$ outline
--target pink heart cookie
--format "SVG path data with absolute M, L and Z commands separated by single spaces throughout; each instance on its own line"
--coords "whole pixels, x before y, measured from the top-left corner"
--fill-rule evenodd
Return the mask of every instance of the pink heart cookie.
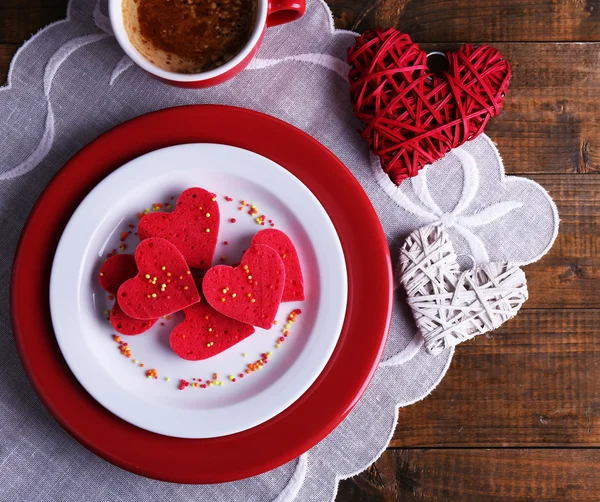
M 160 237 L 167 240 L 176 246 L 185 258 L 189 266 L 194 268 L 207 269 L 211 266 L 218 237 L 220 217 L 216 195 L 201 188 L 189 188 L 180 195 L 177 201 L 175 210 L 171 213 L 149 213 L 140 220 L 138 230 L 140 241 L 152 237 Z
M 102 288 L 111 294 L 116 295 L 119 288 L 126 280 L 136 276 L 138 271 L 133 254 L 116 254 L 107 259 L 103 264 L 100 270 L 98 278 L 100 284 Z
M 275 229 L 267 229 L 257 232 L 252 240 L 252 244 L 259 244 L 266 245 L 277 251 L 283 262 L 285 269 L 285 284 L 281 302 L 298 301 L 303 301 L 305 298 L 303 277 L 297 252 L 289 237 L 282 231 Z
M 163 238 L 150 238 L 141 242 L 136 249 L 135 256 L 136 263 L 139 271 L 137 276 L 127 281 L 119 288 L 117 297 L 119 305 L 125 314 L 136 319 L 155 319 L 183 309 L 199 301 L 200 297 L 194 280 L 184 257 L 173 244 Z
M 243 255 L 240 265 L 235 268 L 223 265 L 213 267 L 205 275 L 202 286 L 204 294 L 209 304 L 216 310 L 229 317 L 248 324 L 266 329 L 270 328 L 277 313 L 281 300 L 285 283 L 285 270 L 284 265 L 277 251 L 267 246 L 257 244 L 250 247 Z
M 119 334 L 132 336 L 141 334 L 145 332 L 157 323 L 158 319 L 141 320 L 133 318 L 125 314 L 120 307 L 116 300 L 110 312 L 110 323 Z
M 99 281 L 101 286 L 110 294 L 116 295 L 120 286 L 127 280 L 136 276 L 138 271 L 134 256 L 130 254 L 117 254 L 107 259 L 102 266 L 99 275 Z M 159 319 L 147 320 L 140 320 L 127 316 L 118 305 L 116 298 L 109 316 L 110 323 L 116 331 L 124 335 L 137 335 L 146 331 L 156 323 Z
M 184 309 L 185 320 L 172 331 L 170 337 L 170 345 L 174 352 L 185 360 L 203 360 L 216 355 L 230 348 L 255 332 L 254 327 L 226 316 L 216 311 L 206 302 L 201 302 Z

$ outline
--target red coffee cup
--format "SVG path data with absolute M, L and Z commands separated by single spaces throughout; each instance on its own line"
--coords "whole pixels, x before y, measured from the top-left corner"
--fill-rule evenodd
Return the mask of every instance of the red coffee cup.
M 263 38 L 266 28 L 283 24 L 300 18 L 305 12 L 305 0 L 257 0 L 257 13 L 254 27 L 246 44 L 239 53 L 221 66 L 199 73 L 188 74 L 169 71 L 158 67 L 143 56 L 134 46 L 130 40 L 124 24 L 123 9 L 123 0 L 109 0 L 109 15 L 115 36 L 119 44 L 126 54 L 139 66 L 158 79 L 168 84 L 180 87 L 191 88 L 202 88 L 217 85 L 235 76 L 247 66 L 258 49 Z

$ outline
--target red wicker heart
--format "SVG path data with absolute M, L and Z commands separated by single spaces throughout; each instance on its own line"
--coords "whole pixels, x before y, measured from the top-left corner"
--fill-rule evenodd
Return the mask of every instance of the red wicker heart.
M 509 84 L 510 66 L 497 49 L 484 45 L 477 47 L 467 44 L 456 51 L 447 53 L 449 69 L 442 73 L 432 73 L 427 66 L 427 55 L 405 34 L 392 28 L 385 30 L 366 31 L 348 51 L 348 60 L 351 67 L 349 75 L 354 114 L 367 125 L 361 134 L 369 143 L 371 150 L 380 157 L 383 169 L 394 183 L 399 184 L 408 177 L 416 176 L 421 168 L 443 157 L 447 152 L 482 133 L 489 119 L 499 114 Z

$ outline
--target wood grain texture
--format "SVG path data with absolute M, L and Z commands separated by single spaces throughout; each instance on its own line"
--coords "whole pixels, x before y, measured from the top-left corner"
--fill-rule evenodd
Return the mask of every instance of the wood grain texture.
M 561 220 L 558 237 L 552 248 L 540 261 L 527 266 L 526 271 L 530 297 L 524 308 L 543 308 L 547 309 L 560 308 L 600 308 L 600 295 L 598 294 L 600 286 L 600 180 L 595 176 L 576 176 L 530 175 L 529 177 L 544 187 L 550 194 L 557 205 Z
M 600 500 L 600 479 L 597 474 L 600 463 L 600 450 L 543 450 L 537 449 L 485 450 L 462 449 L 458 450 L 389 450 L 362 476 L 341 482 L 338 498 L 339 502 L 444 501 L 533 501 L 562 500 L 595 501 Z
M 400 410 L 398 426 L 391 443 L 394 447 L 535 447 L 600 446 L 600 310 L 575 309 L 523 310 L 497 331 L 462 344 L 457 351 L 446 376 L 435 391 L 424 401 Z
M 600 0 L 590 0 L 438 0 L 371 0 L 365 1 L 329 0 L 338 27 L 362 32 L 373 27 L 395 27 L 409 34 L 417 42 L 461 42 L 467 40 L 475 42 L 526 41 L 600 41 Z
M 15 44 L 11 45 L 5 44 L 0 46 L 0 87 L 6 82 L 10 63 L 19 46 Z
M 31 37 L 36 32 L 41 28 L 50 23 L 57 20 L 64 19 L 66 15 L 66 9 L 65 2 L 50 2 L 50 6 L 45 6 L 43 2 L 35 2 L 31 1 L 27 3 L 38 4 L 30 7 L 6 5 L 0 2 L 0 44 L 19 44 Z M 59 5 L 52 5 L 55 3 Z
M 24 10 L 29 10 L 38 8 L 61 7 L 66 13 L 66 9 L 68 4 L 68 0 L 1 0 L 0 5 L 0 9 L 5 8 L 12 8 Z
M 600 171 L 600 101 L 598 91 L 600 87 L 600 43 L 577 44 L 567 43 L 493 43 L 512 65 L 512 75 L 509 90 L 500 116 L 492 120 L 485 132 L 497 143 L 508 173 L 596 173 Z M 454 50 L 461 45 L 455 44 L 422 44 L 423 50 Z

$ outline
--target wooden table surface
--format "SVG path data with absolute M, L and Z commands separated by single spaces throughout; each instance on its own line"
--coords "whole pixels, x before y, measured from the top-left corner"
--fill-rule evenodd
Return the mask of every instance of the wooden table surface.
M 502 114 L 486 130 L 498 144 L 508 173 L 526 176 L 544 185 L 557 203 L 561 218 L 560 234 L 553 248 L 541 261 L 526 267 L 531 297 L 516 318 L 490 336 L 482 336 L 459 347 L 445 379 L 426 400 L 400 410 L 398 427 L 386 453 L 363 474 L 340 483 L 338 501 L 421 500 L 600 500 L 600 258 L 600 178 L 596 177 L 600 167 L 600 0 L 330 0 L 337 27 L 362 31 L 374 27 L 398 26 L 427 50 L 455 48 L 465 42 L 492 43 L 510 60 L 514 73 Z M 0 84 L 5 81 L 10 59 L 21 43 L 43 26 L 64 17 L 67 0 L 0 0 Z

